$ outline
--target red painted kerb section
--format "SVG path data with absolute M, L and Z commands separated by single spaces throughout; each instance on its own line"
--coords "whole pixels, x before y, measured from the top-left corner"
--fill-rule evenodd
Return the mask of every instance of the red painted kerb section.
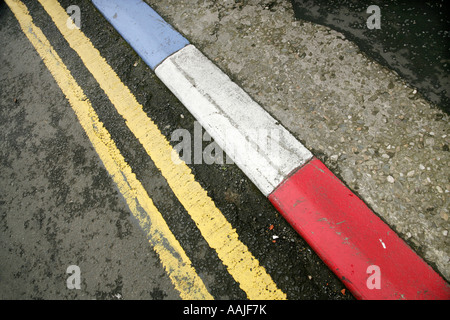
M 270 201 L 293 227 L 308 243 L 328 266 L 341 280 L 357 299 L 379 300 L 392 299 L 450 299 L 450 285 L 424 261 L 360 199 L 345 186 L 320 160 L 314 158 L 283 182 L 269 197 Z M 380 289 L 368 287 L 367 280 L 372 274 L 367 268 L 372 265 L 379 266 L 381 283 Z

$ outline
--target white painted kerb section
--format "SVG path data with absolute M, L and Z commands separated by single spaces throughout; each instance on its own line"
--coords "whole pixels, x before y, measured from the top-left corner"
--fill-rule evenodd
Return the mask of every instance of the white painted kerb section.
M 272 117 L 244 91 L 197 49 L 193 45 L 189 45 L 168 58 L 154 70 L 157 75 L 185 106 L 216 142 L 265 195 L 267 196 L 294 170 L 312 158 L 312 154 L 293 136 Z

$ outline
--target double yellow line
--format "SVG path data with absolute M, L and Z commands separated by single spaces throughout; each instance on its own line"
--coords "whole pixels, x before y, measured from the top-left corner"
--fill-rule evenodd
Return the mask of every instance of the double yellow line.
M 238 283 L 249 299 L 286 299 L 286 295 L 278 288 L 266 271 L 243 243 L 238 239 L 238 235 L 195 178 L 187 165 L 180 160 L 176 165 L 172 159 L 174 151 L 167 140 L 143 110 L 143 108 L 90 41 L 80 30 L 67 28 L 66 22 L 69 16 L 56 0 L 38 0 L 70 45 L 74 49 L 122 117 L 126 120 L 126 124 L 140 142 L 162 174 L 178 199 L 195 222 L 205 240 L 217 253 L 229 272 Z M 213 299 L 202 280 L 197 274 L 189 259 L 144 188 L 122 156 L 108 132 L 104 127 L 83 91 L 40 29 L 34 24 L 26 6 L 20 0 L 5 0 L 15 15 L 22 29 L 39 54 L 68 100 L 101 160 L 125 199 L 132 213 L 138 220 L 141 227 L 146 233 L 171 280 L 183 299 Z

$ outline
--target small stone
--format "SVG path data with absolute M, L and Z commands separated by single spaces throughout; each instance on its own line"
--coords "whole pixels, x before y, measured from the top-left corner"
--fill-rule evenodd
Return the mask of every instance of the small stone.
M 445 230 L 441 233 L 445 236 L 449 235 L 448 234 L 448 230 Z
M 391 176 L 390 175 L 387 177 L 387 181 L 390 183 L 394 183 L 395 181 L 395 179 Z
M 394 84 L 391 80 L 388 85 L 388 89 L 393 89 L 394 88 Z
M 329 158 L 333 161 L 337 161 L 338 159 L 338 155 L 333 155 Z
M 440 217 L 446 221 L 448 221 L 448 214 L 443 211 L 440 212 Z
M 415 172 L 413 169 L 411 172 L 410 170 L 407 174 L 408 177 L 412 177 L 415 173 Z
M 420 163 L 419 167 L 422 171 L 423 170 L 426 168 L 421 164 Z
M 443 193 L 443 190 L 440 186 L 436 186 L 436 188 L 439 193 Z
M 432 146 L 435 144 L 434 138 L 426 138 L 425 141 L 425 145 Z

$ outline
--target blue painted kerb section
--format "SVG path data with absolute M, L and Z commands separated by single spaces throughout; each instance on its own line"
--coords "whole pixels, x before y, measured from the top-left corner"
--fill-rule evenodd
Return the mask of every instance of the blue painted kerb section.
M 186 46 L 190 43 L 160 16 L 148 5 L 143 0 L 91 0 L 97 8 L 131 46 L 144 61 L 148 65 L 154 70 L 164 59 Z

